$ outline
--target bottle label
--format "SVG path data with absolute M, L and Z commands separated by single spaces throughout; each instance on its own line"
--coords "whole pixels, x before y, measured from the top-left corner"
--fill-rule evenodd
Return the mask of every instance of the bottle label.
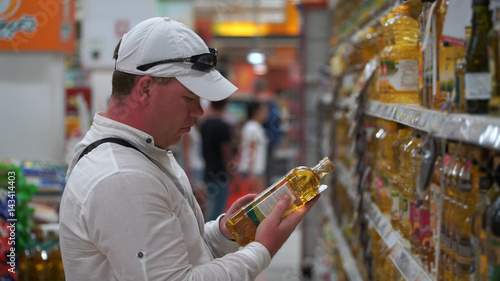
M 417 206 L 416 202 L 411 202 L 410 205 L 410 215 L 411 231 L 411 235 L 417 239 L 419 239 L 420 233 L 420 221 L 421 219 L 420 214 L 420 210 L 419 206 Z
M 406 223 L 410 223 L 410 210 L 407 198 L 402 197 L 401 199 L 402 199 L 401 217 L 403 222 Z
M 419 66 L 418 64 L 418 60 L 387 60 L 386 63 L 387 70 L 386 71 L 386 77 L 389 83 L 395 90 L 400 91 L 417 91 L 419 82 L 418 70 Z
M 424 247 L 429 247 L 431 243 L 431 237 L 430 216 L 430 211 L 426 210 L 420 210 L 420 245 Z
M 295 196 L 293 194 L 287 182 L 278 188 L 272 193 L 257 204 L 252 208 L 245 213 L 257 227 L 272 211 L 281 197 L 286 194 L 290 196 L 292 202 L 296 200 Z
M 476 73 L 465 73 L 465 96 L 467 100 L 487 100 L 491 99 L 492 93 L 491 80 L 491 76 L 489 72 L 480 72 Z

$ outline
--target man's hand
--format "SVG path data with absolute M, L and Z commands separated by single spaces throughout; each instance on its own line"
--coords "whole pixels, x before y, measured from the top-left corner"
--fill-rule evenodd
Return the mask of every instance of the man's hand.
M 243 196 L 234 202 L 231 207 L 230 207 L 226 213 L 223 218 L 221 218 L 219 226 L 221 232 L 224 237 L 228 239 L 234 239 L 232 235 L 230 234 L 225 225 L 228 218 L 232 216 L 235 212 L 249 203 L 258 195 L 256 194 L 248 194 L 244 196 Z
M 317 196 L 303 207 L 290 214 L 283 218 L 282 217 L 286 211 L 290 203 L 291 198 L 287 195 L 284 195 L 278 202 L 276 206 L 268 217 L 267 217 L 261 222 L 257 228 L 255 241 L 256 241 L 264 245 L 268 250 L 272 258 L 275 255 L 289 237 L 301 220 L 314 205 L 318 200 L 320 196 Z

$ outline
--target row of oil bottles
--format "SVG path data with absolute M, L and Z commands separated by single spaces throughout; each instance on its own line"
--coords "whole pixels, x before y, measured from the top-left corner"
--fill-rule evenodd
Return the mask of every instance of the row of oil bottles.
M 418 17 L 412 16 L 409 5 L 399 5 L 390 12 L 380 18 L 379 22 L 359 33 L 357 38 L 348 49 L 339 48 L 332 58 L 332 73 L 360 72 L 365 64 L 373 57 L 378 56 L 378 71 L 370 92 L 370 99 L 387 103 L 408 104 L 419 104 L 424 107 L 437 110 L 460 113 L 500 115 L 500 80 L 499 31 L 498 22 L 492 23 L 492 15 L 497 20 L 500 8 L 496 2 L 490 4 L 490 0 L 472 0 L 472 9 L 456 12 L 447 8 L 451 5 L 456 5 L 460 0 L 421 0 L 422 12 Z M 469 12 L 473 14 L 471 22 L 465 24 L 466 40 L 449 37 L 442 33 L 447 17 L 452 21 L 463 21 Z M 339 60 L 343 66 L 339 71 Z
M 372 167 L 370 190 L 372 198 L 383 214 L 389 217 L 393 228 L 401 233 L 407 247 L 427 271 L 442 280 L 500 280 L 500 152 L 462 143 L 447 141 L 443 147 L 443 142 L 431 139 L 424 133 L 407 128 L 390 121 L 379 119 L 374 119 L 369 122 L 373 133 L 367 145 L 366 164 Z M 374 254 L 376 274 L 384 280 L 383 276 L 393 276 L 391 265 L 383 265 L 387 256 Z M 388 251 L 384 247 L 379 247 L 374 250 L 378 253 Z
M 65 280 L 63 265 L 57 232 L 53 231 L 48 231 L 45 233 L 40 227 L 35 227 L 32 231 L 31 236 L 33 241 L 22 250 L 18 252 L 18 281 L 61 281 Z

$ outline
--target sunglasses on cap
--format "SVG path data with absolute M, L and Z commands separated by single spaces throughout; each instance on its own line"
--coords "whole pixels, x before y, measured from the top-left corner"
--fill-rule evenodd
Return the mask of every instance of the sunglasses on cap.
M 217 64 L 217 58 L 218 52 L 216 48 L 209 48 L 210 53 L 206 53 L 189 57 L 169 59 L 159 61 L 141 65 L 136 68 L 141 71 L 146 71 L 151 68 L 158 65 L 170 63 L 181 62 L 188 62 L 193 63 L 191 68 L 200 71 L 207 72 L 214 68 Z

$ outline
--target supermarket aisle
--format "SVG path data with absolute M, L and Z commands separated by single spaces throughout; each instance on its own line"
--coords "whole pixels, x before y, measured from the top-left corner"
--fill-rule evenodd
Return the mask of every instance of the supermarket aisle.
M 269 267 L 257 277 L 256 281 L 272 281 L 291 280 L 289 281 L 301 280 L 300 277 L 301 246 L 302 233 L 300 224 L 299 225 L 273 259 Z

